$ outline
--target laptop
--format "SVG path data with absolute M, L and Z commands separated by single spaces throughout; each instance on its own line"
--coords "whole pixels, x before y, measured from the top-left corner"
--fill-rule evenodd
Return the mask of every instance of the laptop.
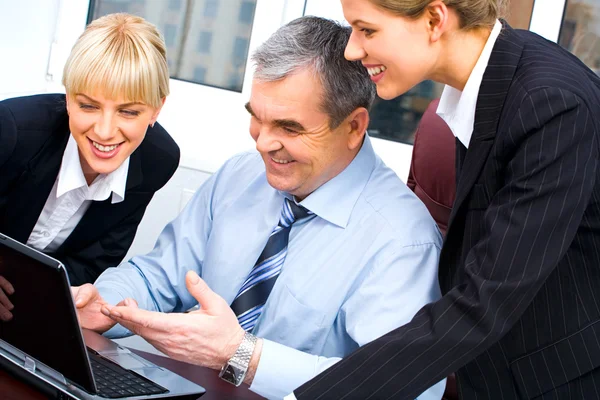
M 15 290 L 10 299 L 14 306 L 12 320 L 6 321 L 0 320 L 0 367 L 33 385 L 50 397 L 58 398 L 91 399 L 158 399 L 162 398 L 195 399 L 204 394 L 205 389 L 168 370 L 158 366 L 99 334 L 80 328 L 65 267 L 58 261 L 38 251 L 0 234 L 0 274 L 12 284 Z

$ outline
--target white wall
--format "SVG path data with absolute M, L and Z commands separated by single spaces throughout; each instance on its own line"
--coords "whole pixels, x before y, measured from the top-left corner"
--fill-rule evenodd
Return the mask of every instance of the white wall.
M 47 84 L 46 76 L 51 48 L 58 18 L 60 1 L 56 0 L 41 1 L 37 0 L 0 0 L 0 46 L 2 57 L 0 65 L 0 99 L 44 91 Z

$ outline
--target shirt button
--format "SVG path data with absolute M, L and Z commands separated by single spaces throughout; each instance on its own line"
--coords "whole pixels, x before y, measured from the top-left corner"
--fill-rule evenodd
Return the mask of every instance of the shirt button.
M 66 205 L 68 208 L 72 208 L 73 207 L 73 203 L 71 202 L 67 202 Z
M 50 233 L 47 231 L 43 231 L 42 233 L 45 238 L 46 236 L 46 238 L 50 236 Z

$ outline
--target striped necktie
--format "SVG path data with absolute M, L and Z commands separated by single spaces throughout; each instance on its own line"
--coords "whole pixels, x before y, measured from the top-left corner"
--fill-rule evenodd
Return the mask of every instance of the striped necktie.
M 279 223 L 272 232 L 263 250 L 249 275 L 242 285 L 231 306 L 237 317 L 239 322 L 243 329 L 249 332 L 254 328 L 270 293 L 279 275 L 287 253 L 288 239 L 292 224 L 296 221 L 314 215 L 305 208 L 286 198 L 282 210 Z

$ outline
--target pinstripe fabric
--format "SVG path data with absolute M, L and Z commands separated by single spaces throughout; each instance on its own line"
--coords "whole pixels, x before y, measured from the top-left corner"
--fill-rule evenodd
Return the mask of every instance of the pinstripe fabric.
M 295 391 L 297 399 L 412 399 L 436 381 L 457 370 L 458 393 L 461 399 L 600 399 L 600 183 L 598 179 L 598 139 L 600 132 L 600 79 L 569 53 L 529 32 L 513 30 L 506 24 L 495 46 L 480 88 L 473 135 L 461 166 L 456 198 L 440 260 L 439 277 L 444 296 L 438 302 L 425 306 L 410 323 L 363 347 Z

